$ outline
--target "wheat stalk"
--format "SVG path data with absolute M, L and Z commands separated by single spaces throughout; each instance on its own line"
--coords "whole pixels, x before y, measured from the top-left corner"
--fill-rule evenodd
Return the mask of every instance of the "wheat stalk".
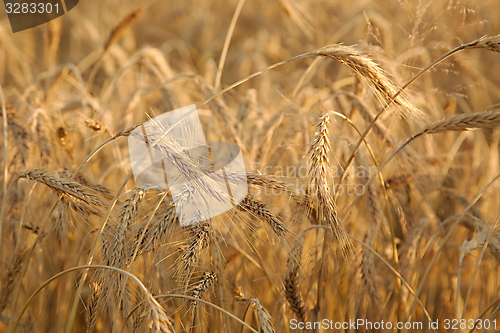
M 30 142 L 30 137 L 28 132 L 23 125 L 20 124 L 19 115 L 13 109 L 12 112 L 8 112 L 7 118 L 8 126 L 11 132 L 17 147 L 19 151 L 19 154 L 14 154 L 12 155 L 14 159 L 20 158 L 22 165 L 26 165 L 27 160 L 26 160 L 29 153 L 29 147 L 28 143 Z M 8 182 L 7 178 L 5 181 Z
M 68 180 L 71 180 L 72 175 L 76 175 L 72 178 L 77 182 L 105 198 L 109 200 L 113 199 L 113 194 L 112 190 L 105 186 L 100 184 L 97 184 L 90 180 L 88 176 L 81 172 L 75 173 L 75 171 L 66 168 L 59 172 L 59 176 Z
M 136 21 L 140 14 L 142 10 L 138 8 L 138 10 L 133 11 L 126 16 L 123 20 L 119 22 L 111 32 L 108 37 L 107 41 L 104 45 L 104 51 L 108 50 L 110 46 L 116 42 L 123 34 L 126 29 L 133 24 L 134 21 Z
M 234 277 L 228 277 L 227 279 L 233 293 L 235 297 L 236 301 L 246 303 L 250 301 L 250 300 L 244 293 L 240 285 L 239 285 Z
M 367 291 L 374 302 L 374 304 L 379 304 L 380 299 L 374 279 L 377 275 L 374 263 L 374 254 L 364 248 L 361 263 L 361 275 Z M 376 200 L 376 196 L 374 192 L 373 186 L 369 185 L 367 187 L 367 199 L 369 207 L 369 211 L 372 225 L 369 227 L 367 235 L 365 237 L 365 243 L 373 248 L 380 229 L 381 224 L 380 222 L 381 214 L 379 206 Z
M 14 290 L 14 283 L 17 279 L 20 272 L 23 264 L 26 258 L 26 250 L 19 250 L 13 257 L 9 266 L 6 271 L 6 274 L 2 280 L 0 291 L 0 314 L 6 308 L 9 298 L 11 294 Z
M 441 121 L 436 122 L 427 126 L 423 130 L 412 136 L 388 157 L 383 164 L 378 167 L 377 173 L 368 180 L 365 186 L 369 184 L 376 176 L 392 159 L 395 156 L 401 151 L 410 143 L 417 138 L 425 134 L 435 134 L 453 131 L 464 131 L 472 129 L 490 129 L 497 128 L 500 124 L 500 111 L 491 111 L 489 112 L 477 112 L 469 114 L 448 117 Z
M 21 172 L 18 177 L 36 181 L 45 185 L 64 197 L 71 199 L 78 203 L 84 204 L 90 207 L 102 208 L 104 205 L 99 198 L 93 194 L 85 187 L 77 182 L 64 180 L 64 179 L 57 178 L 51 175 L 45 170 L 37 168 L 38 169 L 31 169 Z M 87 206 L 79 205 L 79 207 L 85 208 Z
M 283 223 L 279 218 L 274 215 L 271 211 L 267 209 L 263 203 L 255 199 L 251 198 L 247 195 L 240 204 L 237 205 L 237 209 L 241 211 L 251 213 L 260 218 L 264 221 L 271 227 L 274 232 L 280 239 L 284 239 L 284 237 L 288 231 L 287 227 Z
M 306 322 L 306 310 L 302 296 L 299 289 L 299 283 L 298 279 L 301 266 L 300 263 L 302 256 L 302 243 L 304 239 L 304 233 L 302 232 L 294 241 L 289 252 L 289 257 L 287 261 L 287 269 L 284 282 L 285 288 L 285 296 L 289 304 L 291 310 L 297 315 L 298 319 L 302 322 Z
M 488 129 L 498 127 L 500 124 L 500 111 L 492 111 L 490 112 L 479 112 L 449 117 L 441 121 L 432 124 L 428 126 L 421 132 L 417 136 L 424 134 L 433 134 L 451 131 L 462 131 L 477 128 Z
M 248 184 L 253 186 L 260 187 L 266 187 L 277 191 L 278 192 L 286 193 L 292 195 L 297 195 L 296 191 L 287 186 L 284 182 L 274 179 L 267 175 L 251 173 L 246 173 L 246 177 Z
M 173 333 L 173 326 L 171 321 L 163 308 L 150 293 L 147 293 L 146 299 L 148 306 L 148 311 L 144 314 L 147 316 L 149 323 L 149 327 L 152 333 Z
M 375 126 L 374 125 L 380 118 L 384 112 L 404 91 L 407 88 L 412 84 L 426 72 L 454 54 L 462 50 L 470 49 L 481 48 L 496 52 L 499 50 L 498 43 L 500 35 L 498 35 L 491 37 L 484 37 L 460 46 L 448 52 L 427 66 L 401 87 L 388 101 L 367 127 L 359 139 L 350 156 L 345 165 L 345 170 L 349 167 L 353 160 L 355 155 L 371 129 Z M 346 175 L 345 171 L 340 179 L 343 181 Z
M 86 333 L 93 333 L 95 326 L 97 322 L 97 318 L 100 306 L 99 300 L 101 296 L 100 290 L 102 285 L 102 280 L 98 282 L 96 281 L 90 284 L 91 288 L 91 294 L 89 302 L 87 308 L 87 328 Z
M 347 66 L 357 74 L 366 79 L 380 95 L 388 101 L 392 100 L 394 95 L 398 92 L 399 88 L 390 78 L 387 72 L 384 70 L 370 58 L 362 54 L 352 46 L 348 46 L 336 44 L 323 47 L 311 53 L 314 55 L 325 56 L 337 61 Z M 405 112 L 405 117 L 411 111 L 414 115 L 419 113 L 417 109 L 406 99 L 402 97 L 398 97 L 394 102 L 398 105 L 402 107 Z
M 330 164 L 328 155 L 330 151 L 329 121 L 330 119 L 328 113 L 318 119 L 317 128 L 309 152 L 310 157 L 309 164 L 309 173 L 311 189 L 311 195 L 309 199 L 310 206 L 314 207 L 320 221 L 325 221 L 332 229 L 337 239 L 342 246 L 343 254 L 347 257 L 352 251 L 352 244 L 344 229 L 342 222 L 340 219 L 334 199 L 331 194 L 327 180 L 327 175 L 329 174 Z
M 196 311 L 199 305 L 198 300 L 202 300 L 205 295 L 214 285 L 218 281 L 218 276 L 214 271 L 208 270 L 203 273 L 201 280 L 192 288 L 192 295 L 196 300 L 193 300 L 190 302 L 189 309 L 192 313 L 191 314 L 191 327 L 194 327 L 195 319 L 196 315 Z
M 476 40 L 465 45 L 464 49 L 471 49 L 480 48 L 495 52 L 500 52 L 500 35 L 495 35 L 497 36 L 492 36 L 490 37 L 484 36 Z
M 275 333 L 275 330 L 271 320 L 272 319 L 267 309 L 262 306 L 260 302 L 256 299 L 251 299 L 252 303 L 254 304 L 257 311 L 257 315 L 259 322 L 259 333 Z
M 203 273 L 201 280 L 192 288 L 192 296 L 197 299 L 202 299 L 207 291 L 217 282 L 218 276 L 216 273 L 210 270 L 208 270 Z M 193 300 L 190 304 L 190 308 L 193 310 L 196 309 L 199 303 Z
M 57 240 L 61 243 L 66 243 L 68 235 L 68 230 L 69 218 L 67 212 L 70 206 L 69 202 L 63 198 L 63 199 L 59 201 L 58 205 L 53 215 L 52 228 L 56 235 Z
M 161 212 L 156 218 L 154 223 L 148 227 L 146 231 L 145 236 L 142 240 L 141 244 L 138 244 L 141 235 L 143 231 L 142 228 L 139 228 L 136 233 L 134 240 L 134 246 L 130 249 L 134 249 L 139 245 L 139 249 L 138 253 L 145 253 L 150 252 L 157 248 L 160 244 L 161 239 L 178 221 L 175 205 L 172 203 L 166 204 L 162 203 L 163 207 L 159 207 Z
M 132 191 L 130 195 L 122 206 L 120 213 L 117 219 L 108 225 L 105 231 L 102 244 L 103 250 L 103 258 L 107 264 L 123 268 L 126 264 L 128 255 L 128 250 L 126 246 L 127 235 L 130 228 L 137 215 L 138 208 L 143 200 L 148 187 L 138 186 Z
M 188 245 L 183 248 L 181 254 L 177 259 L 177 269 L 176 274 L 182 285 L 186 287 L 196 267 L 201 251 L 209 245 L 211 236 L 213 238 L 213 229 L 210 221 L 203 221 L 203 222 L 189 226 L 188 229 L 191 236 Z

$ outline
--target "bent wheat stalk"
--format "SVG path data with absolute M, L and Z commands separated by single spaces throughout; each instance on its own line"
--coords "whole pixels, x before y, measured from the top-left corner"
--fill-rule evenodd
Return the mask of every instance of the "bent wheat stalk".
M 260 333 L 245 322 L 233 314 L 222 308 L 214 304 L 202 299 L 198 299 L 192 296 L 185 295 L 179 294 L 161 294 L 163 295 L 152 296 L 156 299 L 163 298 L 180 298 L 198 302 L 203 303 L 217 310 L 233 319 L 239 323 L 243 326 L 247 328 L 253 333 Z M 127 317 L 127 319 L 138 309 L 139 309 L 142 303 L 135 306 Z M 121 331 L 122 333 L 125 325 L 123 325 Z
M 365 185 L 366 186 L 372 182 L 373 180 L 390 161 L 409 144 L 414 140 L 419 137 L 426 134 L 436 134 L 451 131 L 464 131 L 474 129 L 492 129 L 500 126 L 500 111 L 491 111 L 489 112 L 477 112 L 463 115 L 453 116 L 429 125 L 418 133 L 413 135 L 386 159 L 377 169 L 376 173 L 368 179 Z M 353 205 L 360 197 L 354 199 L 345 210 L 346 214 Z
M 448 52 L 430 64 L 418 73 L 395 93 L 373 119 L 358 140 L 343 170 L 348 170 L 348 168 L 352 162 L 357 151 L 368 134 L 375 124 L 385 111 L 401 94 L 408 87 L 424 74 L 427 71 L 454 54 L 462 50 L 481 48 L 496 52 L 500 52 L 500 34 L 492 37 L 487 37 L 485 36 L 466 44 L 464 44 Z M 344 180 L 346 176 L 346 172 L 343 172 L 340 182 Z
M 14 333 L 18 326 L 22 316 L 32 301 L 49 283 L 64 275 L 74 271 L 82 270 L 92 268 L 98 268 L 111 270 L 124 275 L 135 281 L 143 293 L 146 299 L 146 303 L 149 309 L 148 314 L 148 318 L 150 321 L 150 326 L 152 332 L 163 333 L 173 333 L 173 325 L 163 308 L 139 279 L 134 275 L 124 270 L 114 267 L 102 265 L 82 265 L 65 270 L 53 276 L 43 283 L 29 298 L 24 305 L 16 320 L 12 330 L 9 332 Z
M 390 79 L 388 74 L 376 64 L 373 60 L 366 56 L 362 55 L 353 46 L 335 45 L 330 45 L 313 52 L 313 54 L 327 57 L 340 62 L 350 68 L 357 74 L 361 76 L 367 80 L 379 94 L 389 101 L 394 100 L 395 103 L 402 107 L 407 111 L 417 111 L 405 98 L 392 97 L 398 92 L 397 85 Z
M 42 169 L 30 169 L 20 173 L 18 177 L 36 181 L 47 186 L 62 196 L 65 196 L 78 202 L 79 201 L 90 206 L 101 207 L 105 205 L 93 194 L 88 191 L 87 188 L 76 182 L 63 179 L 57 178 Z

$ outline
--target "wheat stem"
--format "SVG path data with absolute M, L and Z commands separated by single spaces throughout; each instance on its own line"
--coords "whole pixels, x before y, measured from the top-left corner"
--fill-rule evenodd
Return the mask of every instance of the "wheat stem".
M 221 82 L 222 72 L 224 67 L 227 54 L 234 30 L 240 14 L 243 6 L 246 0 L 239 0 L 231 21 L 226 37 L 222 51 L 221 56 L 218 67 L 215 81 L 214 86 L 214 91 L 218 90 Z
M 257 331 L 245 322 L 233 314 L 222 308 L 208 301 L 202 299 L 198 299 L 192 296 L 185 295 L 179 294 L 160 294 L 162 295 L 152 296 L 156 299 L 163 298 L 180 298 L 203 303 L 217 310 L 233 319 L 248 329 L 253 333 L 260 333 Z M 135 311 L 140 307 L 140 303 L 128 314 L 127 320 L 132 314 Z M 122 333 L 126 325 L 123 325 L 121 331 Z
M 2 111 L 3 129 L 3 148 L 4 152 L 3 179 L 3 202 L 5 202 L 7 194 L 7 190 L 8 166 L 7 167 L 8 161 L 8 124 L 6 108 L 5 104 L 5 100 L 2 87 L 0 85 L 0 95 Z M 3 223 L 3 219 L 4 218 L 0 217 L 0 252 L 2 248 L 2 237 Z

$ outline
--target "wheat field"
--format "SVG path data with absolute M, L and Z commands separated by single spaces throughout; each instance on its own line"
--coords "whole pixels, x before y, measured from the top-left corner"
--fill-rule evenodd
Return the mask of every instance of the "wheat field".
M 83 0 L 72 10 L 51 22 L 13 34 L 3 7 L 0 16 L 1 183 L 0 234 L 0 332 L 186 332 L 190 333 L 219 332 L 500 332 L 500 144 L 500 2 L 474 0 L 346 1 L 326 0 L 180 1 Z M 224 176 L 249 189 L 246 196 L 223 213 L 209 218 L 195 217 L 187 224 L 174 192 L 133 178 L 128 141 L 143 123 L 166 112 L 194 104 L 207 142 L 231 142 L 240 148 L 246 171 Z M 188 180 L 206 176 L 207 181 L 193 181 L 193 191 L 222 202 L 229 200 L 216 189 L 221 180 L 182 150 L 165 130 L 147 151 L 157 151 Z

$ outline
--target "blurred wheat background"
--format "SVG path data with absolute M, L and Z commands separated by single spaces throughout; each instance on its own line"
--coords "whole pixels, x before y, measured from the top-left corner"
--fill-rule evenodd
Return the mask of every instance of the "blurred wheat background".
M 361 325 L 356 332 L 393 331 L 398 322 L 421 322 L 422 328 L 408 328 L 399 332 L 446 331 L 444 319 L 465 319 L 467 324 L 452 331 L 469 332 L 477 318 L 484 321 L 474 331 L 499 331 L 500 187 L 499 141 L 500 137 L 500 37 L 500 2 L 479 0 L 343 1 L 310 0 L 150 1 L 82 0 L 72 12 L 43 25 L 13 35 L 3 8 L 0 20 L 0 96 L 2 104 L 0 246 L 0 332 L 304 332 L 355 331 L 319 327 L 302 330 L 294 327 L 291 322 L 363 320 L 390 323 L 394 329 L 371 329 Z M 237 143 L 245 161 L 250 194 L 230 211 L 200 223 L 181 228 L 170 193 L 151 186 L 138 186 L 127 176 L 131 169 L 127 141 L 130 129 L 154 116 L 192 104 L 197 105 L 206 140 Z M 415 75 L 454 49 L 420 76 Z M 258 74 L 236 86 L 230 85 L 254 73 Z M 438 319 L 439 327 L 434 331 L 428 325 Z M 284 60 L 277 68 L 257 72 Z

